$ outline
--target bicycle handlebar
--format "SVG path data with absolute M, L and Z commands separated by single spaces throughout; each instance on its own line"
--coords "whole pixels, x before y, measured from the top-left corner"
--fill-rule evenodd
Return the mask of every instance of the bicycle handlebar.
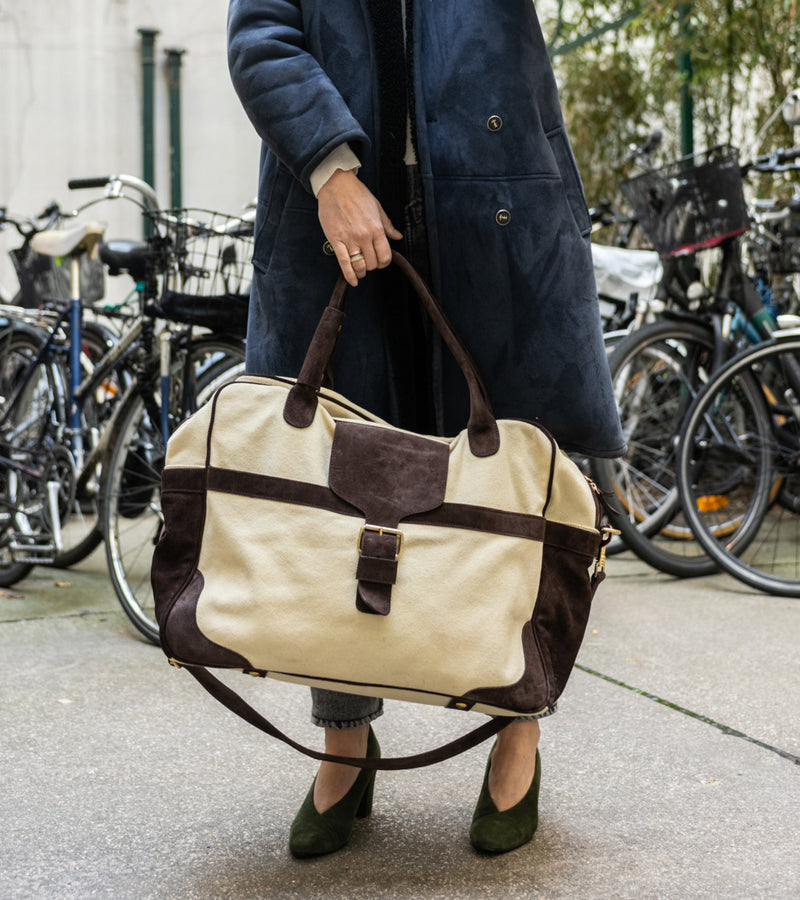
M 113 176 L 102 176 L 100 177 L 73 179 L 68 180 L 68 188 L 71 190 L 94 188 L 100 188 L 104 187 L 112 180 Z
M 73 179 L 68 181 L 68 189 L 75 190 L 97 188 L 106 188 L 108 197 L 121 197 L 123 188 L 128 187 L 137 191 L 141 196 L 146 210 L 157 210 L 161 208 L 158 198 L 153 187 L 143 180 L 135 176 L 123 174 L 116 174 L 112 175 Z
M 56 201 L 52 201 L 41 212 L 34 216 L 26 216 L 22 217 L 9 213 L 6 207 L 0 208 L 0 230 L 9 225 L 14 227 L 20 236 L 28 240 L 36 233 L 52 227 L 59 218 L 63 216 L 62 210 Z
M 771 171 L 783 171 L 794 168 L 791 164 L 800 157 L 800 146 L 796 146 L 791 148 L 777 150 L 756 157 L 751 161 L 742 166 L 742 170 L 743 174 L 752 169 L 768 172 Z

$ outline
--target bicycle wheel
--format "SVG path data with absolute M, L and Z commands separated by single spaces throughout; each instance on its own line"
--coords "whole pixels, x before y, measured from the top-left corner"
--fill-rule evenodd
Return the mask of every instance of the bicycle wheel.
M 708 377 L 712 362 L 715 342 L 712 327 L 700 322 L 677 320 L 662 321 L 647 325 L 620 340 L 609 359 L 610 368 L 627 447 L 626 455 L 620 459 L 593 459 L 591 465 L 592 477 L 611 499 L 610 504 L 616 511 L 609 514 L 610 523 L 621 532 L 621 540 L 642 559 L 660 570 L 678 577 L 693 577 L 716 571 L 716 563 L 695 540 L 682 512 L 676 484 L 676 444 L 681 425 L 691 402 Z
M 10 405 L 0 427 L 0 456 L 4 457 L 0 469 L 0 586 L 8 587 L 23 579 L 47 550 L 51 540 L 47 502 L 48 494 L 47 483 L 56 477 L 53 465 L 58 447 L 52 439 L 51 428 L 59 420 L 53 407 L 61 387 L 57 368 L 45 362 L 32 366 L 45 338 L 34 329 L 16 322 L 5 331 L 0 342 L 0 397 Z
M 125 612 L 135 627 L 153 643 L 158 643 L 158 631 L 150 582 L 150 567 L 153 550 L 161 529 L 160 482 L 166 451 L 159 420 L 153 423 L 140 392 L 134 387 L 125 401 L 103 466 L 102 515 L 101 519 L 109 571 L 116 594 Z M 223 339 L 201 339 L 191 350 L 196 379 L 196 398 L 189 410 L 184 407 L 183 363 L 179 360 L 173 365 L 170 418 L 170 427 L 174 428 L 188 414 L 208 400 L 216 389 L 244 372 L 244 348 L 241 342 Z
M 700 543 L 725 571 L 759 591 L 790 597 L 800 597 L 800 377 L 800 337 L 790 337 L 759 345 L 737 356 L 711 379 L 689 412 L 679 454 L 678 485 L 688 519 Z M 721 519 L 736 520 L 736 527 L 720 539 L 718 524 Z

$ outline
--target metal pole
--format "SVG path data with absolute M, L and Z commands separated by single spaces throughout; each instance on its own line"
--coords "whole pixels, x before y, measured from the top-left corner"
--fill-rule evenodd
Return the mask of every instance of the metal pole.
M 694 153 L 694 112 L 692 88 L 693 73 L 690 44 L 691 36 L 691 2 L 683 2 L 678 5 L 679 29 L 679 42 L 678 61 L 681 78 L 680 93 L 680 124 L 681 152 L 683 156 L 688 156 Z
M 154 143 L 154 131 L 155 55 L 155 43 L 159 30 L 148 28 L 138 28 L 141 39 L 142 99 L 143 166 L 142 166 L 143 180 L 155 188 Z
M 155 101 L 155 47 L 156 37 L 160 32 L 155 29 L 142 27 L 138 29 L 141 39 L 142 99 L 142 177 L 151 187 L 155 187 L 155 117 L 154 113 Z M 151 228 L 151 223 L 146 218 L 144 226 L 145 236 L 149 235 Z
M 181 48 L 170 48 L 165 51 L 167 58 L 167 73 L 169 92 L 170 146 L 171 206 L 179 209 L 182 205 L 182 157 L 181 134 L 181 74 L 182 56 L 186 51 Z

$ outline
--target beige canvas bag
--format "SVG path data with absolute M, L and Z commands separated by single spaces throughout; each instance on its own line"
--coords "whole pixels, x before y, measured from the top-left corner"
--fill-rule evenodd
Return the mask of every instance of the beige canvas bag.
M 222 702 L 273 735 L 276 730 L 203 668 L 219 667 L 357 694 L 404 699 L 504 717 L 547 713 L 563 690 L 580 646 L 595 588 L 603 576 L 605 533 L 600 527 L 600 504 L 593 486 L 542 427 L 522 420 L 495 420 L 473 363 L 414 269 L 397 253 L 394 260 L 407 275 L 467 380 L 472 408 L 467 429 L 450 439 L 398 430 L 321 385 L 342 324 L 346 285 L 341 278 L 316 331 L 299 378 L 245 376 L 224 387 L 170 438 L 162 483 L 164 526 L 153 558 L 152 579 L 163 648 L 173 664 L 186 667 Z M 461 750 L 495 732 L 510 720 L 505 717 L 476 730 Z M 436 751 L 413 760 L 444 758 Z

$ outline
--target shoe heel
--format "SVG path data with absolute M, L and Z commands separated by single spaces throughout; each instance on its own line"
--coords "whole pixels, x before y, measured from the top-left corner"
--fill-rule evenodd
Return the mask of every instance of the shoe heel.
M 370 774 L 368 783 L 364 794 L 355 813 L 357 818 L 365 818 L 371 815 L 372 810 L 374 789 L 375 777 L 374 769 Z

